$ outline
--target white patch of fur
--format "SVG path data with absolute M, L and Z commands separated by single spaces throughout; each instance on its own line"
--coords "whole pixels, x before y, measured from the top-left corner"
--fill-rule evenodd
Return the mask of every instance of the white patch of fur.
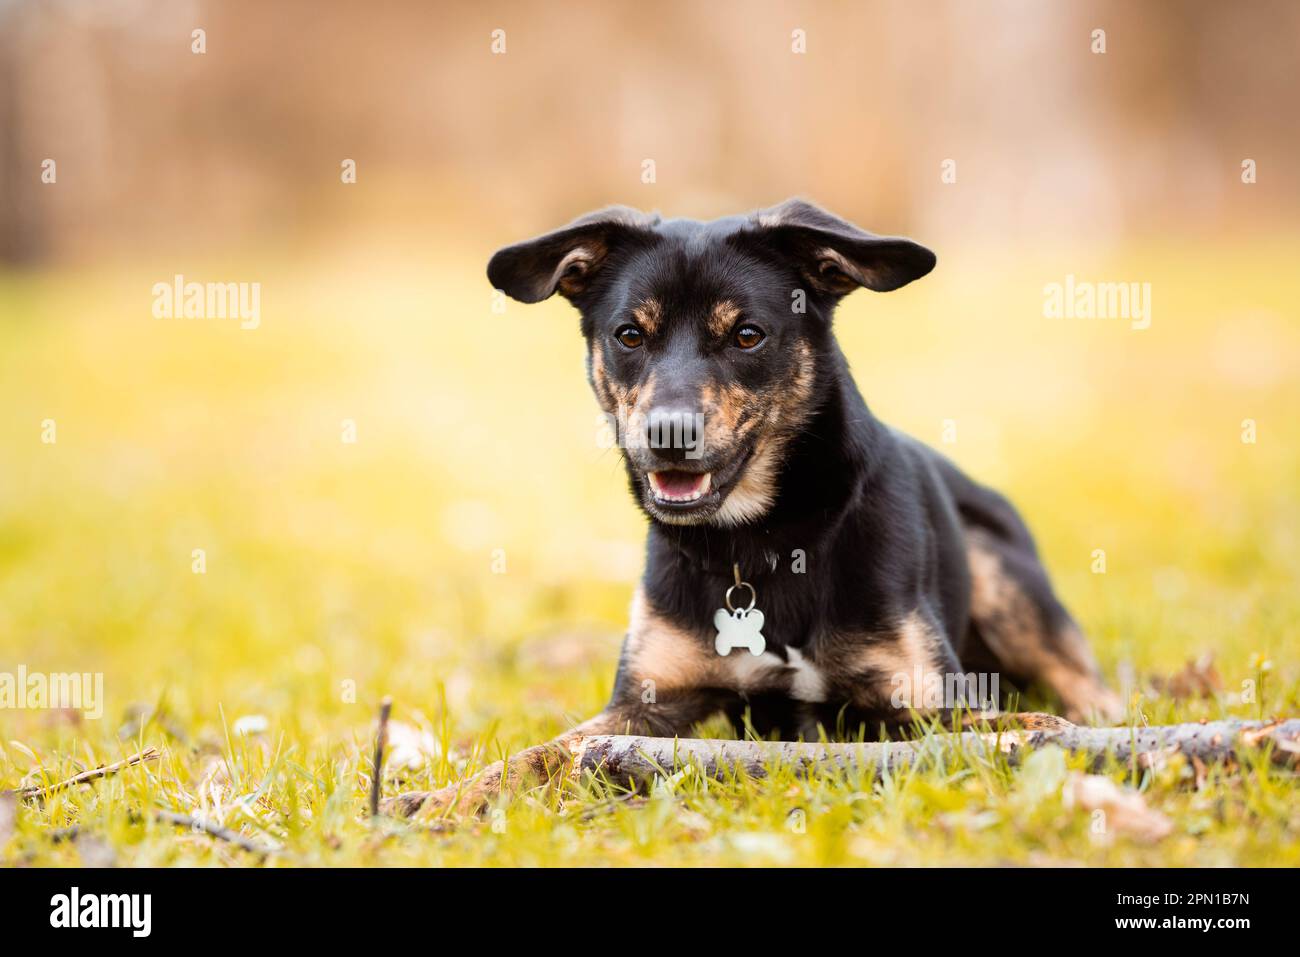
M 795 670 L 790 690 L 791 697 L 806 702 L 824 702 L 827 698 L 825 679 L 823 674 L 796 648 L 791 647 L 787 649 L 790 658 L 789 667 Z
M 766 651 L 756 657 L 744 649 L 736 649 L 728 656 L 721 658 L 733 687 L 740 691 L 749 692 L 784 686 L 786 677 L 790 675 L 789 694 L 792 699 L 807 702 L 824 702 L 827 698 L 824 675 L 795 648 L 787 648 L 788 662 L 775 653 Z

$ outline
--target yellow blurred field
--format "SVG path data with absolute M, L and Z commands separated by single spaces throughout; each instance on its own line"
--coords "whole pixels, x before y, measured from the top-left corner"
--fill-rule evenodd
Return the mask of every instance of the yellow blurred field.
M 323 863 L 1041 863 L 1300 864 L 1295 784 L 1275 771 L 1222 780 L 1199 793 L 1173 772 L 1140 783 L 1176 829 L 1160 844 L 1098 843 L 1056 797 L 1026 808 L 1019 773 L 924 773 L 862 795 L 847 783 L 775 781 L 709 790 L 696 783 L 648 802 L 580 819 L 590 793 L 556 804 L 524 797 L 507 808 L 501 829 L 469 822 L 445 835 L 398 831 L 382 840 L 363 822 L 371 728 L 378 698 L 393 695 L 396 719 L 428 729 L 449 752 L 385 789 L 455 780 L 470 756 L 534 743 L 600 708 L 609 692 L 627 603 L 640 568 L 643 521 L 628 499 L 616 451 L 602 450 L 574 312 L 559 300 L 495 314 L 482 266 L 498 235 L 464 246 L 374 242 L 189 265 L 189 278 L 262 282 L 262 323 L 152 318 L 149 287 L 172 276 L 171 262 L 115 262 L 0 277 L 0 670 L 104 672 L 105 718 L 87 722 L 59 712 L 0 711 L 0 788 L 54 778 L 157 744 L 165 760 L 23 811 L 8 856 L 42 864 L 77 862 L 77 845 L 49 841 L 47 830 L 79 824 L 107 835 L 121 863 L 253 863 L 247 854 L 131 816 L 149 804 L 205 814 L 283 845 L 296 861 Z M 1281 235 L 1244 244 L 1164 241 L 1110 248 L 943 248 L 935 275 L 894 295 L 853 294 L 838 315 L 838 333 L 868 402 L 879 417 L 941 447 L 974 475 L 1008 493 L 1031 522 L 1062 594 L 1092 637 L 1110 681 L 1130 686 L 1138 722 L 1300 713 L 1300 428 L 1300 319 L 1294 271 L 1300 239 Z M 1066 278 L 1151 282 L 1152 327 L 1135 332 L 1125 320 L 1044 319 L 1043 286 Z M 1225 685 L 1216 699 L 1175 701 L 1155 694 L 1150 681 L 1210 652 Z M 131 707 L 160 705 L 166 717 L 119 737 Z M 265 732 L 232 737 L 229 726 L 250 714 L 266 718 Z M 783 824 L 794 805 L 810 808 L 807 834 L 793 834 Z M 192 572 L 193 549 L 205 550 L 206 573 Z M 46 419 L 55 420 L 57 442 L 41 442 Z M 343 442 L 344 420 L 355 421 L 357 442 Z M 957 441 L 941 444 L 946 419 Z M 1248 418 L 1258 441 L 1242 442 Z

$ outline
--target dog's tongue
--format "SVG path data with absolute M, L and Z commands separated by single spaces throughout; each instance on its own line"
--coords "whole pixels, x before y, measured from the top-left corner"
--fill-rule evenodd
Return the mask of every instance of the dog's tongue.
M 695 473 L 673 470 L 656 471 L 652 475 L 653 484 L 657 493 L 664 497 L 677 498 L 689 498 L 701 493 L 705 488 L 708 477 L 707 473 Z

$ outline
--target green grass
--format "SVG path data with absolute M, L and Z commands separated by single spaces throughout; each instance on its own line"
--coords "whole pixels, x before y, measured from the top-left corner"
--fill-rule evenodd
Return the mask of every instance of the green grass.
M 256 864 L 258 859 L 217 840 L 151 820 L 154 807 L 204 816 L 284 849 L 267 863 L 344 864 L 1300 864 L 1300 804 L 1292 776 L 1256 765 L 1193 787 L 1191 769 L 1174 765 L 1135 782 L 1175 830 L 1158 843 L 1092 835 L 1088 814 L 1060 800 L 1061 767 L 1045 760 L 1019 770 L 976 756 L 875 782 L 842 777 L 711 782 L 685 775 L 644 800 L 624 801 L 597 781 L 517 798 L 492 817 L 436 832 L 365 820 L 373 716 L 382 695 L 393 695 L 396 719 L 430 731 L 437 756 L 385 783 L 385 793 L 452 782 L 474 765 L 547 738 L 605 703 L 640 555 L 643 522 L 628 500 L 616 454 L 596 447 L 597 410 L 585 387 L 576 316 L 560 301 L 494 316 L 480 261 L 440 248 L 372 252 L 322 252 L 298 260 L 185 266 L 191 277 L 262 281 L 262 328 L 150 317 L 150 286 L 177 271 L 170 261 L 0 278 L 0 670 L 103 672 L 106 703 L 101 721 L 50 711 L 0 711 L 0 788 L 61 778 L 154 745 L 165 758 L 23 809 L 0 860 L 75 865 L 92 844 L 50 839 L 74 824 L 126 864 Z M 1283 239 L 1234 248 L 1152 243 L 1129 249 L 950 254 L 932 279 L 889 297 L 852 296 L 837 323 L 863 392 L 880 417 L 938 445 L 945 418 L 957 420 L 957 443 L 940 446 L 976 476 L 1010 493 L 1031 521 L 1060 590 L 1091 636 L 1110 681 L 1132 674 L 1135 721 L 1300 714 L 1300 506 L 1296 408 L 1300 408 L 1300 337 L 1293 269 L 1300 243 Z M 1120 322 L 1042 319 L 1042 286 L 1065 276 L 1152 282 L 1155 320 L 1144 332 Z M 1161 697 L 1150 682 L 1211 651 L 1225 688 L 1209 700 Z M 264 716 L 266 731 L 238 736 L 234 722 Z M 1264 659 L 1273 665 L 1251 700 L 1241 700 Z M 164 714 L 140 728 L 127 714 L 144 705 Z M 340 442 L 342 419 L 357 421 L 358 443 Z M 207 573 L 191 573 L 192 549 L 206 549 Z M 57 420 L 57 444 L 40 443 L 45 418 Z M 1241 443 L 1244 418 L 1257 421 L 1258 443 Z M 1094 549 L 1105 549 L 1106 573 L 1092 572 Z M 494 550 L 504 549 L 506 573 L 493 573 Z

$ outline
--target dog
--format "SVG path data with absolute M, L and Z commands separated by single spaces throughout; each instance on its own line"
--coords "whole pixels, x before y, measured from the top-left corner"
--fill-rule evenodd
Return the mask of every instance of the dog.
M 854 289 L 890 292 L 930 273 L 937 261 L 932 251 L 907 239 L 874 235 L 806 201 L 796 199 L 755 213 L 698 223 L 614 207 L 587 214 L 561 229 L 497 251 L 486 270 L 493 287 L 526 304 L 562 295 L 580 312 L 590 385 L 601 408 L 616 423 L 631 495 L 649 518 L 645 572 L 633 601 L 611 700 L 603 711 L 550 743 L 531 748 L 455 787 L 400 795 L 388 804 L 397 813 L 482 809 L 499 792 L 558 774 L 583 736 L 606 733 L 687 735 L 694 724 L 720 713 L 761 733 L 813 739 L 825 728 L 891 733 L 920 714 L 949 714 L 966 702 L 922 700 L 921 686 L 954 674 L 993 673 L 1018 686 L 1041 684 L 1058 697 L 1068 720 L 1118 719 L 1123 707 L 1103 681 L 1084 635 L 1054 593 L 1028 528 L 1006 497 L 973 481 L 942 455 L 875 419 L 858 391 L 831 327 L 836 305 Z

